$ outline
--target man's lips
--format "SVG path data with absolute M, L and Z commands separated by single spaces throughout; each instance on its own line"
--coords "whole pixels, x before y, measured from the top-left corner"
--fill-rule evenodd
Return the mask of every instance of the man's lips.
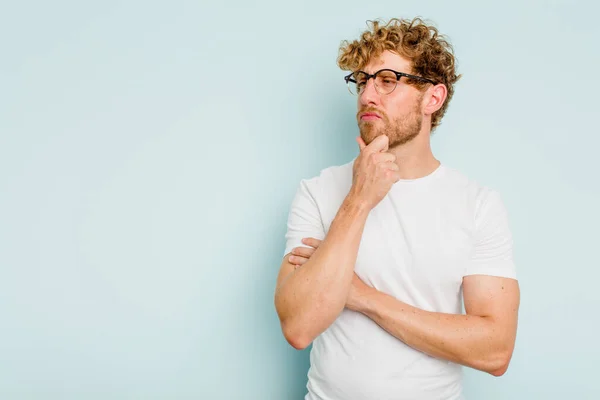
M 368 112 L 360 114 L 360 120 L 374 120 L 381 119 L 381 117 L 376 113 L 371 112 Z

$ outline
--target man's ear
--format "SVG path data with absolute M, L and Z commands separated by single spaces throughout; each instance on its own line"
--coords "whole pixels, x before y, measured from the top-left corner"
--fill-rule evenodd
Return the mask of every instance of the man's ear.
M 443 84 L 438 84 L 428 89 L 428 94 L 424 97 L 425 103 L 423 106 L 423 112 L 428 115 L 431 115 L 440 109 L 443 105 L 447 97 L 447 87 Z

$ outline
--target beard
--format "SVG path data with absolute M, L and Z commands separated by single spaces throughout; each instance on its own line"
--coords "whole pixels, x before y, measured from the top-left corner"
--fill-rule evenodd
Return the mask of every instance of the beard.
M 423 119 L 421 111 L 421 102 L 419 98 L 411 110 L 404 115 L 391 120 L 387 115 L 378 110 L 367 107 L 360 110 L 359 114 L 363 112 L 376 112 L 381 116 L 381 120 L 373 121 L 358 121 L 361 138 L 367 145 L 380 135 L 384 135 L 388 136 L 390 149 L 400 146 L 409 142 L 418 136 L 422 126 Z

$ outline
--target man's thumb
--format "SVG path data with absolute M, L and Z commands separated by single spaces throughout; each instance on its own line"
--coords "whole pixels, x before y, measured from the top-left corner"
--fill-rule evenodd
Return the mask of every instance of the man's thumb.
M 366 145 L 361 137 L 359 135 L 356 140 L 359 146 L 360 151 L 362 151 L 366 146 Z
M 369 145 L 377 152 L 385 152 L 388 150 L 389 146 L 389 139 L 387 135 L 383 134 L 373 140 L 373 142 Z

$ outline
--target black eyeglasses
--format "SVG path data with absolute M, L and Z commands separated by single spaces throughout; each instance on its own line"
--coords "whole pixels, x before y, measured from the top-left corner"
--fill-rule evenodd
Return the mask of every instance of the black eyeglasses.
M 396 87 L 401 78 L 404 77 L 419 81 L 430 83 L 436 85 L 435 81 L 422 77 L 388 69 L 382 69 L 372 74 L 362 71 L 356 71 L 344 77 L 346 83 L 350 92 L 355 95 L 360 95 L 366 87 L 367 83 L 370 78 L 374 78 L 375 87 L 377 92 L 382 95 L 390 94 Z

